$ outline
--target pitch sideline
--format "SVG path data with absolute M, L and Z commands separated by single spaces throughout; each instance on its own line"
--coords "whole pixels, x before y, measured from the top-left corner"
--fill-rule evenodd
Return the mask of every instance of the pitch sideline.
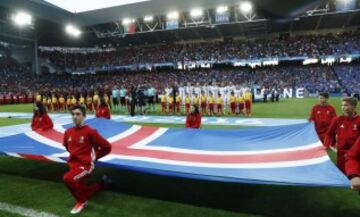
M 14 205 L 8 203 L 0 202 L 0 210 L 3 211 L 10 213 L 15 214 L 26 217 L 61 217 L 59 216 L 51 213 L 40 211 L 39 211 L 32 209 Z

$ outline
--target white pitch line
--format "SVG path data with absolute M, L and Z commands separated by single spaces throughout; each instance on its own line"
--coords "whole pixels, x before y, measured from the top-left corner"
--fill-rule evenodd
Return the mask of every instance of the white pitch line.
M 7 203 L 0 202 L 0 210 L 2 210 L 9 213 L 16 214 L 27 217 L 60 217 L 60 216 L 50 213 L 27 208 L 19 206 L 17 206 Z

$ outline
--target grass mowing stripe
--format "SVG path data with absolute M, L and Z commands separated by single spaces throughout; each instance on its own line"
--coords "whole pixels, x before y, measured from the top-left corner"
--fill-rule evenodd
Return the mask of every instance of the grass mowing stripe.
M 14 214 L 16 214 L 27 217 L 60 217 L 57 215 L 45 212 L 39 211 L 32 209 L 26 208 L 19 206 L 17 206 L 7 203 L 0 202 L 0 210 L 1 210 Z

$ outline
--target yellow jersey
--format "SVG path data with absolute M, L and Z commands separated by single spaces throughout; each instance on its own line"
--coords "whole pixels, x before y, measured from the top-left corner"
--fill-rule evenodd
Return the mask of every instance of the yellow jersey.
M 92 102 L 92 97 L 88 96 L 86 100 L 87 102 L 87 104 L 91 104 Z
M 176 103 L 180 103 L 181 101 L 181 97 L 180 96 L 176 96 Z
M 209 104 L 214 104 L 215 100 L 213 96 L 210 96 L 209 99 Z
M 168 99 L 169 104 L 173 104 L 174 100 L 173 97 L 169 96 Z
M 35 98 L 37 102 L 43 101 L 42 100 L 42 96 L 39 94 L 35 96 L 37 97 Z
M 205 96 L 201 96 L 201 103 L 206 103 L 207 97 Z
M 236 101 L 236 97 L 234 96 L 230 96 L 230 103 L 235 103 Z
M 252 99 L 252 95 L 251 92 L 246 92 L 244 97 L 246 101 L 247 100 L 251 100 Z
M 185 99 L 185 103 L 188 104 L 192 103 L 191 102 L 191 100 L 189 96 L 188 95 Z
M 93 97 L 93 100 L 95 103 L 99 101 L 99 97 L 96 93 Z
M 64 104 L 65 102 L 65 98 L 64 97 L 60 97 L 59 100 L 60 104 Z
M 223 98 L 221 97 L 219 97 L 216 99 L 217 103 L 218 104 L 223 104 Z
M 162 95 L 161 97 L 161 101 L 162 103 L 166 103 L 167 99 L 166 95 Z
M 52 97 L 52 103 L 55 104 L 58 102 L 57 98 L 56 97 Z
M 79 100 L 80 105 L 81 104 L 85 104 L 85 98 L 84 97 L 80 97 Z
M 75 97 L 74 96 L 71 100 L 71 104 L 73 105 L 77 104 L 77 101 Z
M 199 101 L 199 97 L 194 97 L 193 103 L 194 105 L 198 105 Z
M 106 104 L 109 104 L 109 98 L 107 94 L 104 94 L 104 99 Z
M 237 96 L 237 101 L 240 103 L 244 103 L 244 99 L 243 96 L 239 96 L 238 98 Z

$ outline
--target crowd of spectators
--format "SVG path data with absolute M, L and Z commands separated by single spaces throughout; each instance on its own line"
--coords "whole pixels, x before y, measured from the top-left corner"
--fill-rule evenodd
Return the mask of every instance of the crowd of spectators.
M 215 69 L 206 69 L 187 71 L 170 70 L 166 71 L 140 72 L 118 72 L 81 75 L 61 74 L 63 75 L 51 74 L 34 75 L 25 70 L 15 71 L 3 70 L 0 94 L 11 93 L 35 93 L 39 92 L 48 94 L 53 93 L 60 93 L 71 92 L 72 94 L 97 91 L 104 92 L 111 91 L 114 86 L 127 88 L 136 87 L 140 85 L 153 86 L 159 93 L 176 83 L 181 86 L 191 85 L 204 86 L 214 83 L 220 86 L 225 86 L 230 84 L 243 87 L 274 88 L 279 89 L 304 87 L 308 92 L 312 93 L 321 92 L 340 93 L 343 89 L 333 69 L 328 66 L 287 66 L 285 67 L 271 67 L 251 69 L 247 68 Z M 18 70 L 18 67 L 9 68 L 13 70 Z M 357 81 L 359 82 L 359 77 L 356 77 Z M 357 85 L 353 82 L 353 86 Z
M 338 34 L 313 35 L 284 36 L 272 38 L 245 39 L 217 41 L 211 41 L 199 43 L 184 43 L 160 45 L 134 46 L 113 51 L 91 52 L 81 52 L 43 51 L 39 52 L 41 57 L 48 59 L 61 70 L 67 70 L 72 71 L 81 70 L 85 68 L 101 68 L 105 66 L 114 66 L 134 64 L 152 64 L 169 62 L 174 63 L 184 61 L 198 61 L 203 60 L 220 62 L 225 60 L 246 59 L 280 57 L 293 57 L 298 56 L 317 57 L 325 55 L 342 55 L 360 51 L 360 35 L 358 31 Z
M 346 90 L 344 91 L 351 93 L 355 93 L 360 94 L 360 65 L 352 65 L 348 66 L 335 66 L 334 69 L 336 73 L 339 80 L 339 82 Z

